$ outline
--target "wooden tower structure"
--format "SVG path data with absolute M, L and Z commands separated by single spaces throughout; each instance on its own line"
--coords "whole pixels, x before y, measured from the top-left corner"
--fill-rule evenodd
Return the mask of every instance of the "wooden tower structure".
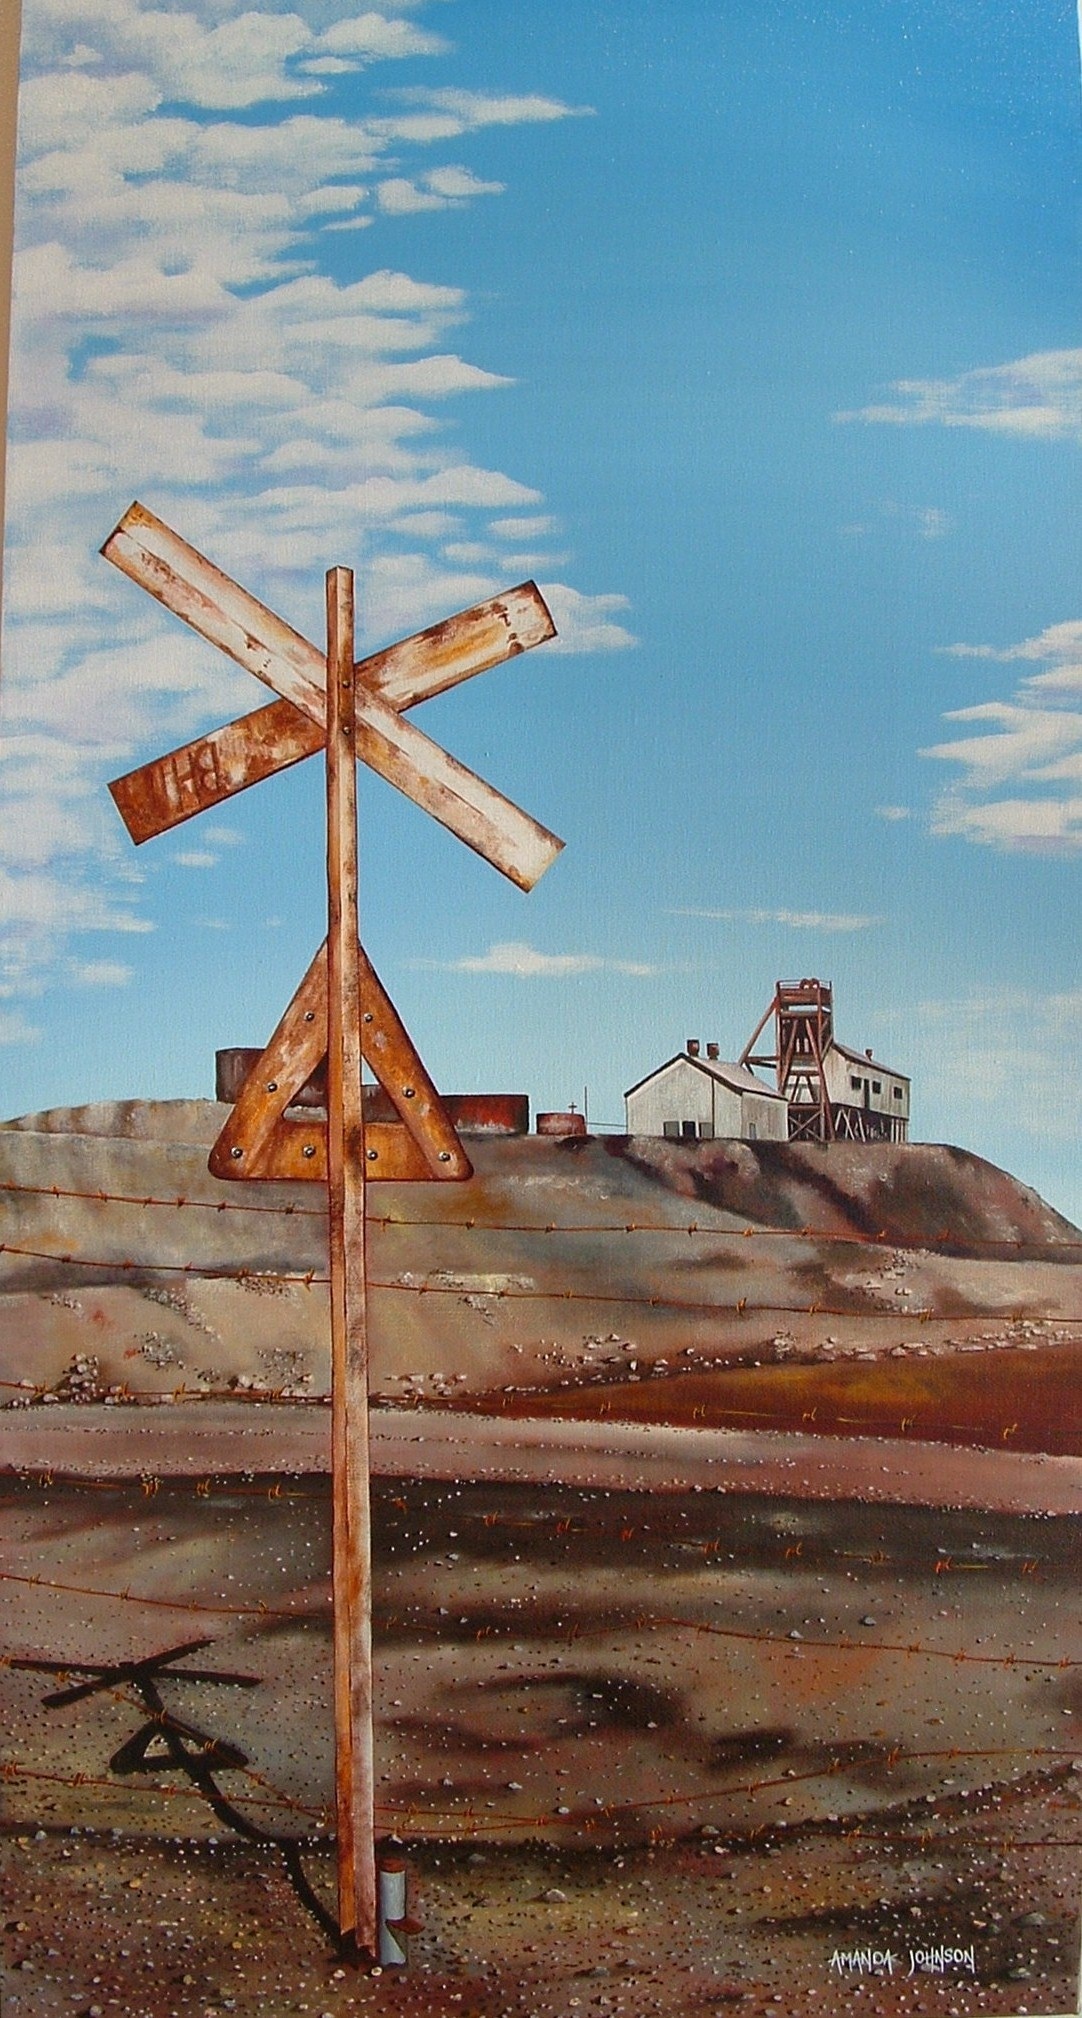
M 789 1102 L 789 1139 L 836 1140 L 837 1128 L 826 1076 L 826 1057 L 834 1042 L 832 985 L 813 978 L 798 981 L 777 981 L 773 997 L 741 1055 L 739 1063 L 750 1070 L 755 1064 L 775 1067 L 777 1088 Z M 755 1047 L 772 1019 L 774 1024 L 773 1051 L 757 1053 Z

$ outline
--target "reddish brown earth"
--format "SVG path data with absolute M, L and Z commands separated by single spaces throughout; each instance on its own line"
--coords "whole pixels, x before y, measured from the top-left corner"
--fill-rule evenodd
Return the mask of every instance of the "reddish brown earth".
M 849 1233 L 907 1247 L 927 1246 L 961 1256 L 1019 1258 L 1019 1250 L 1063 1249 L 1062 1259 L 1078 1258 L 1079 1231 L 1030 1189 L 981 1157 L 953 1146 L 933 1144 L 778 1143 L 713 1142 L 691 1146 L 650 1138 L 613 1137 L 606 1146 L 678 1194 L 743 1216 L 749 1223 L 803 1231 L 805 1227 L 835 1234 Z
M 905 1817 L 893 1831 L 846 1838 L 831 1830 L 755 1851 L 720 1843 L 664 1845 L 623 1854 L 445 1846 L 411 1852 L 412 1897 L 426 1927 L 404 1976 L 343 1967 L 296 1900 L 276 1852 L 185 1833 L 161 1840 L 86 1827 L 73 1842 L 64 1829 L 25 1826 L 7 1844 L 7 1864 L 19 1901 L 10 1911 L 4 2009 L 13 2018 L 272 2018 L 389 2018 L 726 2018 L 948 2018 L 1017 2018 L 1017 2014 L 1071 2013 L 1077 1994 L 1076 1850 L 1055 1847 L 1054 1834 L 1073 1828 L 1062 1790 L 1030 1790 L 1013 1800 L 1009 1822 L 1032 1848 L 997 1848 L 982 1817 L 959 1819 L 946 1843 L 924 1844 Z M 963 1945 L 975 1942 L 978 1974 L 908 1975 L 910 1946 L 955 1946 L 961 1924 Z M 897 1974 L 842 1975 L 831 1956 L 870 1948 L 894 1953 Z M 306 1858 L 314 1880 L 328 1896 L 333 1884 L 331 1847 L 312 1844 Z
M 252 1689 L 175 1678 L 160 1685 L 168 1709 L 242 1754 L 216 1777 L 240 1821 L 266 1838 L 247 1841 L 162 1757 L 124 1776 L 109 1764 L 145 1723 L 146 1709 L 120 1677 L 98 1693 L 48 1707 L 56 1676 L 0 1664 L 0 1719 L 6 1734 L 1 1833 L 7 1890 L 4 2018 L 208 2018 L 431 2011 L 444 2018 L 709 2018 L 720 2012 L 815 2018 L 841 2010 L 932 2018 L 1070 2011 L 1077 1981 L 1080 1720 L 1077 1521 L 706 1493 L 652 1494 L 383 1480 L 374 1502 L 377 1805 L 380 1825 L 405 1839 L 420 1933 L 404 1982 L 345 1969 L 286 1863 L 289 1845 L 318 1899 L 333 1898 L 328 1492 L 326 1479 L 233 1480 L 5 1487 L 0 1494 L 6 1652 L 24 1659 L 117 1664 L 201 1638 L 211 1642 L 175 1665 L 256 1678 Z M 974 1969 L 907 1977 L 910 1947 L 973 1947 Z M 842 1978 L 831 1957 L 868 1948 L 897 1954 L 898 1975 Z
M 682 1427 L 763 1429 L 848 1438 L 867 1436 L 1068 1455 L 1082 1451 L 1082 1340 L 1069 1340 L 1047 1349 L 1003 1350 L 976 1360 L 968 1356 L 901 1361 L 877 1359 L 873 1364 L 793 1364 L 689 1372 L 630 1383 L 616 1379 L 562 1390 L 480 1396 L 469 1404 L 481 1412 L 539 1419 L 563 1418 L 661 1423 Z
M 3 2018 L 198 2018 L 436 2012 L 440 2018 L 817 2018 L 843 2010 L 892 2018 L 1042 2018 L 1077 2005 L 1079 1794 L 1077 1375 L 1082 1334 L 1082 1235 L 1007 1175 L 955 1149 L 481 1141 L 470 1185 L 373 1187 L 370 1260 L 374 1419 L 378 1814 L 406 1840 L 421 1932 L 404 1979 L 346 1969 L 287 1865 L 288 1837 L 317 1899 L 331 1899 L 331 1746 L 325 1221 L 311 1189 L 216 1185 L 205 1164 L 221 1115 L 205 1103 L 130 1104 L 0 1128 L 0 1388 L 5 1643 L 0 1675 L 7 1910 Z M 44 1705 L 55 1680 L 13 1660 L 121 1663 L 199 1638 L 213 1643 L 192 1659 L 259 1678 L 251 1690 L 170 1682 L 168 1704 L 246 1759 L 219 1777 L 241 1817 L 281 1840 L 244 1840 L 162 1762 L 124 1777 L 109 1764 L 145 1713 L 123 1681 L 63 1708 Z M 910 1948 L 973 1946 L 975 1967 L 907 1974 Z M 898 1956 L 896 1972 L 844 1973 L 832 1958 L 869 1949 Z
M 466 1184 L 373 1185 L 369 1194 L 371 1390 L 376 1403 L 688 1426 L 793 1430 L 834 1438 L 889 1437 L 1065 1455 L 1079 1452 L 1078 1368 L 1082 1351 L 1082 1236 L 1032 1192 L 979 1158 L 941 1145 L 680 1144 L 617 1137 L 564 1142 L 519 1138 L 471 1143 L 477 1174 Z M 194 1101 L 67 1111 L 0 1128 L 0 1391 L 11 1403 L 241 1396 L 316 1399 L 328 1392 L 325 1223 L 318 1187 L 219 1184 L 206 1173 L 206 1151 L 225 1110 Z

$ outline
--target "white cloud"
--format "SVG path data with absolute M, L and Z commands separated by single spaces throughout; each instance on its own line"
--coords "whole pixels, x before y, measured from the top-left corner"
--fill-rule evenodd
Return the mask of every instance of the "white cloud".
M 1082 746 L 1082 715 L 1067 711 L 1053 711 L 1001 702 L 989 702 L 946 713 L 944 719 L 951 722 L 991 724 L 991 732 L 934 745 L 920 752 L 924 756 L 952 761 L 964 768 L 966 786 L 982 789 L 1026 777 L 1044 777 L 1048 763 L 1064 752 Z
M 442 549 L 445 559 L 473 566 L 489 564 L 492 558 L 491 549 L 483 542 L 460 541 L 446 544 Z
M 926 539 L 938 539 L 948 536 L 953 529 L 953 521 L 950 515 L 940 508 L 927 507 L 919 509 L 916 515 L 918 529 L 920 536 Z
M 505 185 L 498 182 L 480 180 L 469 170 L 459 166 L 448 165 L 428 172 L 423 179 L 426 186 L 449 201 L 462 201 L 480 194 L 499 194 L 504 192 Z
M 455 972 L 493 974 L 522 978 L 575 976 L 588 973 L 607 971 L 635 977 L 648 977 L 657 973 L 657 967 L 644 963 L 610 959 L 588 954 L 549 954 L 541 952 L 524 942 L 500 942 L 492 945 L 484 955 L 464 957 L 455 961 L 441 962 L 423 960 L 410 963 L 418 967 L 432 967 Z
M 489 530 L 493 536 L 514 542 L 544 538 L 555 529 L 555 521 L 548 516 L 539 515 L 527 517 L 502 518 L 490 521 Z
M 419 510 L 405 513 L 400 517 L 388 519 L 389 530 L 416 539 L 441 539 L 456 530 L 462 522 L 454 513 Z
M 400 18 L 389 18 L 372 10 L 357 16 L 348 16 L 331 25 L 318 39 L 316 46 L 320 49 L 360 59 L 393 58 L 441 53 L 449 47 L 441 36 L 420 29 L 414 24 Z
M 499 128 L 561 121 L 573 110 L 544 95 L 498 96 L 470 90 L 414 92 L 389 111 L 347 117 L 330 94 L 341 75 L 378 62 L 436 57 L 447 44 L 408 7 L 351 9 L 344 0 L 273 0 L 238 11 L 232 0 L 35 0 L 25 9 L 5 592 L 3 819 L 0 823 L 0 988 L 33 989 L 47 972 L 62 977 L 68 933 L 142 930 L 145 890 L 103 786 L 106 777 L 255 701 L 250 683 L 104 566 L 96 551 L 124 507 L 137 495 L 301 628 L 317 634 L 327 554 L 353 551 L 364 527 L 366 622 L 382 637 L 410 630 L 507 585 L 504 562 L 482 548 L 493 513 L 541 514 L 540 492 L 503 469 L 480 467 L 430 404 L 497 389 L 510 381 L 459 356 L 452 339 L 469 314 L 463 289 L 416 278 L 385 262 L 341 280 L 324 271 L 325 233 L 380 226 L 389 210 L 461 208 L 502 189 L 463 159 L 469 134 Z M 629 639 L 612 615 L 621 599 L 582 596 L 564 589 L 569 648 L 608 649 Z M 203 831 L 185 866 L 228 842 Z
M 174 853 L 172 860 L 179 866 L 187 868 L 205 869 L 215 866 L 219 858 L 215 852 L 202 849 L 188 849 Z
M 718 921 L 744 923 L 758 926 L 776 924 L 795 929 L 808 929 L 829 933 L 860 931 L 883 924 L 885 918 L 869 914 L 855 914 L 812 911 L 805 912 L 783 909 L 747 908 L 708 909 L 692 907 L 678 907 L 671 915 L 696 917 Z
M 558 553 L 549 548 L 542 552 L 527 550 L 519 552 L 508 551 L 501 554 L 491 554 L 492 563 L 500 569 L 503 580 L 512 574 L 517 577 L 534 577 L 543 570 L 557 563 L 564 564 L 570 562 L 572 556 L 568 553 Z M 628 633 L 628 642 L 634 644 L 639 641 Z M 618 648 L 602 645 L 601 649 Z
M 374 11 L 345 16 L 318 34 L 296 11 L 246 10 L 212 24 L 179 7 L 139 5 L 139 0 L 102 0 L 102 4 L 70 4 L 70 0 L 38 0 L 27 12 L 26 54 L 34 61 L 64 66 L 33 81 L 31 144 L 57 138 L 65 110 L 77 124 L 99 80 L 85 76 L 85 69 L 99 64 L 126 71 L 159 98 L 209 109 L 239 110 L 316 95 L 322 87 L 297 72 L 335 58 L 352 70 L 374 61 L 435 54 L 447 47 L 443 39 L 406 20 Z M 80 70 L 75 72 L 65 62 L 65 46 L 76 27 L 84 28 L 87 39 L 79 48 Z
M 389 215 L 404 215 L 429 210 L 440 210 L 448 207 L 444 199 L 407 178 L 392 178 L 378 184 L 378 197 L 380 208 Z
M 42 1034 L 40 1027 L 31 1025 L 19 1010 L 0 1013 L 0 1045 L 9 1046 L 32 1044 L 40 1041 Z
M 877 518 L 888 525 L 901 527 L 907 531 L 914 531 L 920 539 L 937 540 L 946 537 L 953 531 L 954 521 L 945 510 L 935 506 L 913 507 L 899 503 L 896 499 L 888 497 L 881 500 L 877 508 Z M 868 524 L 852 524 L 842 528 L 843 532 L 853 536 L 864 536 L 869 530 Z
M 133 977 L 132 967 L 120 962 L 107 960 L 72 962 L 68 970 L 74 985 L 86 987 L 115 987 L 127 985 Z
M 931 832 L 940 837 L 959 837 L 993 847 L 999 851 L 1044 854 L 1073 854 L 1082 849 L 1082 795 L 1068 798 L 1009 798 L 985 804 L 967 802 L 959 793 L 944 793 L 937 802 L 931 817 Z
M 325 56 L 303 59 L 298 64 L 298 69 L 306 75 L 317 76 L 340 76 L 353 73 L 358 66 L 349 60 L 333 56 Z
M 911 817 L 911 809 L 905 806 L 889 804 L 878 806 L 874 809 L 877 817 L 891 823 L 895 823 L 905 821 Z
M 945 379 L 898 380 L 889 387 L 894 399 L 834 415 L 836 421 L 902 425 L 929 424 L 980 429 L 1020 438 L 1047 439 L 1066 437 L 1082 438 L 1082 348 L 1035 353 L 1001 365 L 982 367 Z
M 557 637 L 544 648 L 550 652 L 568 653 L 623 649 L 636 644 L 638 640 L 625 626 L 613 620 L 613 613 L 629 608 L 627 597 L 615 594 L 595 595 L 584 594 L 564 584 L 550 583 L 538 585 L 556 623 Z
M 460 122 L 459 130 L 468 130 L 491 125 L 508 125 L 559 120 L 571 115 L 586 116 L 592 109 L 588 107 L 571 108 L 562 102 L 539 95 L 497 95 L 459 89 L 418 89 L 401 94 L 406 101 L 448 115 L 454 122 Z
M 420 211 L 463 207 L 466 202 L 480 195 L 503 193 L 504 185 L 497 182 L 484 182 L 462 168 L 448 167 L 431 171 L 413 180 L 399 177 L 381 181 L 377 186 L 379 208 L 389 214 L 402 215 Z
M 24 923 L 43 931 L 55 927 L 67 930 L 119 931 L 126 933 L 145 933 L 154 929 L 152 923 L 132 913 L 121 912 L 97 890 L 75 882 L 66 883 L 57 877 L 41 872 L 16 873 L 0 867 L 0 929 Z
M 1082 691 L 1082 620 L 1071 620 L 1048 627 L 1042 632 L 1015 645 L 1000 649 L 985 645 L 955 644 L 941 649 L 946 656 L 981 658 L 1003 662 L 1047 660 L 1051 662 L 1047 671 L 1027 677 L 1024 683 L 1027 688 L 1042 690 Z
M 913 1076 L 915 1101 L 922 1113 L 944 1115 L 956 1141 L 984 1140 L 1009 1108 L 1011 1129 L 1041 1140 L 1076 1140 L 1082 1127 L 1082 1085 L 1075 1069 L 1078 1021 L 1082 1011 L 1082 989 L 1046 992 L 994 986 L 961 997 L 923 1000 L 886 1016 Z
M 1045 666 L 1043 670 L 1025 674 L 1010 700 L 995 699 L 946 713 L 946 722 L 980 725 L 981 733 L 956 737 L 921 750 L 921 756 L 956 765 L 962 775 L 935 801 L 930 830 L 939 837 L 959 837 L 1004 852 L 1073 855 L 1082 849 L 1082 710 L 1067 704 L 1082 695 L 1082 622 L 1070 619 L 1005 648 L 958 643 L 941 649 L 950 657 Z

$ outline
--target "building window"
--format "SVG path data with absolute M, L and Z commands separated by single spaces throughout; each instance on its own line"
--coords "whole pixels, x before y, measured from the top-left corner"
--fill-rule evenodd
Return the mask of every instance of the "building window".
M 876 1094 L 880 1094 L 882 1089 L 880 1081 L 874 1080 L 872 1083 L 872 1092 Z
M 893 1096 L 895 1100 L 903 1100 L 903 1089 L 896 1085 L 893 1089 Z
M 693 1140 L 696 1138 L 696 1123 L 693 1121 L 681 1121 L 680 1128 L 682 1138 Z
M 754 1121 L 748 1123 L 748 1127 L 747 1140 L 752 1141 L 757 1140 L 757 1125 Z
M 674 1120 L 667 1120 L 663 1122 L 663 1137 L 671 1139 L 678 1139 L 680 1134 L 680 1126 L 678 1122 Z
M 862 1083 L 860 1078 L 855 1076 L 851 1076 L 850 1081 L 851 1090 L 860 1092 Z
M 699 1138 L 704 1140 L 713 1139 L 714 1135 L 714 1129 L 712 1123 L 708 1122 L 701 1122 L 698 1128 Z

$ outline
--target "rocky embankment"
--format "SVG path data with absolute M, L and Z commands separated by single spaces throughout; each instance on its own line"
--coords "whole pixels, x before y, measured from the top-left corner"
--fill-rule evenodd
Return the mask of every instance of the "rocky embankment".
M 980 1158 L 944 1145 L 673 1144 L 649 1137 L 560 1141 L 514 1137 L 471 1142 L 475 1176 L 465 1184 L 373 1184 L 369 1201 L 371 1389 L 375 1403 L 529 1416 L 924 1439 L 1070 1455 L 1079 1449 L 1078 1375 L 1082 1370 L 1082 1235 L 1028 1188 Z M 0 1395 L 8 1406 L 270 1398 L 317 1402 L 328 1393 L 325 1215 L 318 1186 L 221 1184 L 207 1173 L 206 1154 L 227 1110 L 205 1102 L 125 1103 L 32 1115 L 0 1127 Z

